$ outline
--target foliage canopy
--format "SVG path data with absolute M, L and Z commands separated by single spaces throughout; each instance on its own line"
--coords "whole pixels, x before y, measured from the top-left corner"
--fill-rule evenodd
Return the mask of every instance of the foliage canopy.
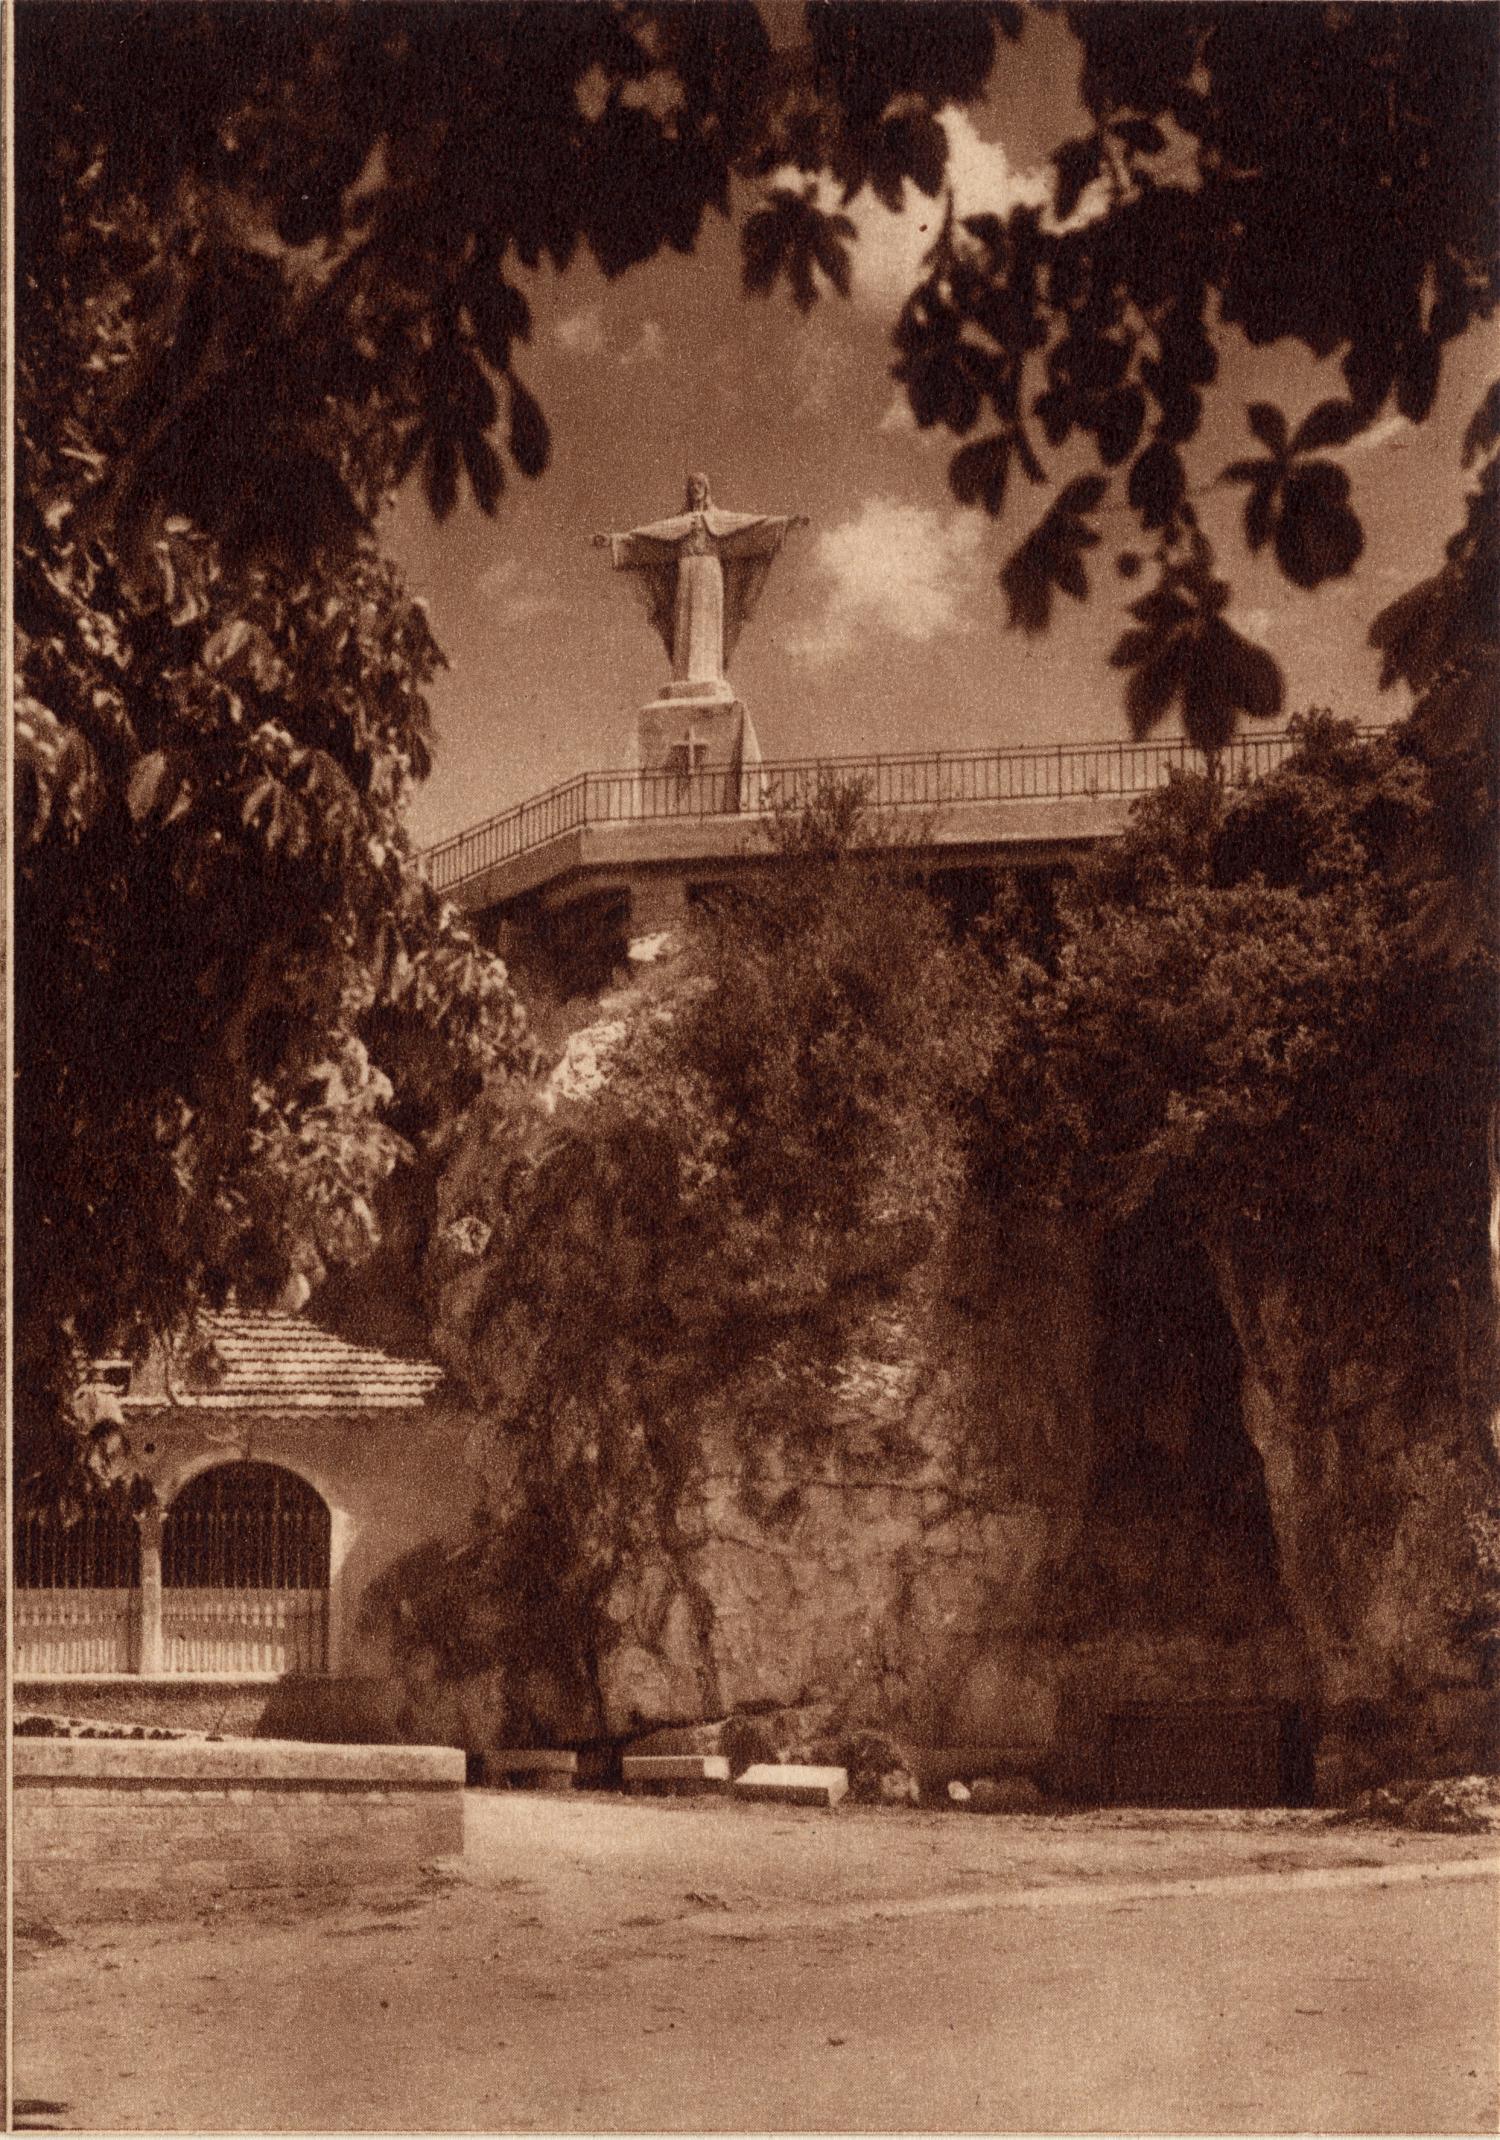
M 699 7 L 641 4 L 135 7 L 32 2 L 17 24 L 17 245 L 23 338 L 38 334 L 36 296 L 65 289 L 84 255 L 102 250 L 127 286 L 137 337 L 112 370 L 100 440 L 110 471 L 90 500 L 88 523 L 128 551 L 155 514 L 183 512 L 234 551 L 295 557 L 368 526 L 378 492 L 418 466 L 435 512 L 451 510 L 462 482 L 493 512 L 510 465 L 534 477 L 548 462 L 547 422 L 518 369 L 530 327 L 525 272 L 588 252 L 613 276 L 669 247 L 690 252 L 707 212 L 741 212 L 746 289 L 788 287 L 801 307 L 849 284 L 850 201 L 866 186 L 889 206 L 945 187 L 944 105 L 974 101 L 1027 21 L 1019 6 L 814 0 L 794 37 L 744 0 Z M 1280 672 L 1225 619 L 1228 593 L 1196 516 L 1186 458 L 1218 378 L 1224 328 L 1339 358 L 1346 388 L 1293 431 L 1270 403 L 1248 409 L 1249 451 L 1223 473 L 1245 489 L 1244 532 L 1300 588 L 1348 574 L 1364 546 L 1347 470 L 1334 456 L 1391 405 L 1418 423 L 1431 411 L 1449 346 L 1494 309 L 1498 276 L 1497 39 L 1491 12 L 1474 6 L 1293 4 L 1066 7 L 1090 129 L 1057 150 L 1054 205 L 944 217 L 925 275 L 896 327 L 896 368 L 919 424 L 955 432 L 954 493 L 998 516 L 1016 470 L 1041 485 L 1050 456 L 1081 440 L 1101 469 L 1066 483 L 1002 572 L 1012 623 L 1042 630 L 1059 593 L 1082 600 L 1115 469 L 1158 570 L 1115 654 L 1137 732 L 1179 710 L 1195 742 L 1215 748 L 1241 717 L 1280 711 Z
M 111 381 L 136 356 L 141 329 L 126 286 L 78 215 L 79 256 L 62 289 L 32 296 L 31 336 L 20 353 L 15 552 L 17 1044 L 15 1297 L 23 1468 L 67 1455 L 52 1434 L 83 1354 L 141 1343 L 232 1286 L 263 1299 L 365 1252 L 375 1233 L 374 1190 L 434 1123 L 394 1089 L 421 1051 L 426 1081 L 459 1109 L 490 1072 L 525 1060 L 520 1014 L 498 962 L 481 954 L 423 884 L 400 821 L 403 797 L 427 766 L 426 688 L 441 659 L 424 615 L 368 541 L 304 567 L 233 557 L 183 513 L 157 515 L 132 555 L 86 532 L 91 504 L 108 480 Z
M 1326 715 L 1302 722 L 1300 747 L 1279 770 L 1240 792 L 1189 776 L 1139 806 L 1119 851 L 1102 855 L 1060 894 L 1052 933 L 1019 949 L 1010 930 L 999 941 L 1008 1015 L 989 1090 L 987 1174 L 992 1196 L 1096 1212 L 1106 1224 L 1169 1210 L 1196 1231 L 1266 1256 L 1312 1293 L 1328 1297 L 1330 1272 L 1339 1271 L 1344 1314 L 1376 1299 L 1416 1340 L 1457 1287 L 1481 1299 L 1486 1258 L 1485 1125 L 1500 1066 L 1494 1015 L 1498 960 L 1494 923 L 1462 952 L 1435 943 L 1425 915 L 1441 781 L 1409 726 L 1370 742 Z
M 1227 741 L 1239 716 L 1279 713 L 1283 686 L 1273 660 L 1227 624 L 1228 592 L 1196 515 L 1186 457 L 1219 374 L 1224 328 L 1238 328 L 1254 346 L 1292 337 L 1320 358 L 1339 356 L 1345 392 L 1318 405 L 1294 433 L 1277 406 L 1255 402 L 1246 411 L 1252 451 L 1221 472 L 1245 491 L 1244 534 L 1252 552 L 1269 546 L 1288 581 L 1308 589 L 1350 573 L 1365 546 L 1346 468 L 1331 458 L 1391 406 L 1415 423 L 1432 411 L 1448 346 L 1493 311 L 1500 282 L 1500 177 L 1494 156 L 1500 41 L 1485 11 L 1461 6 L 1269 6 L 1067 7 L 1091 130 L 1058 149 L 1055 209 L 949 218 L 897 330 L 898 368 L 919 425 L 943 425 L 967 440 L 950 465 L 954 493 L 999 514 L 1013 469 L 1040 485 L 1048 455 L 1081 440 L 1102 471 L 1067 483 L 1002 574 L 1013 624 L 1030 633 L 1046 627 L 1058 592 L 1081 600 L 1089 589 L 1083 556 L 1103 540 L 1098 517 L 1120 469 L 1125 499 L 1158 568 L 1112 658 L 1129 675 L 1125 710 L 1139 735 L 1176 707 L 1192 740 L 1211 750 Z
M 309 1269 L 360 1247 L 373 1188 L 433 1112 L 386 1090 L 404 1046 L 459 1097 L 525 1050 L 505 979 L 428 900 L 403 845 L 400 803 L 426 765 L 425 690 L 439 657 L 423 616 L 376 557 L 370 534 L 379 500 L 415 469 L 439 515 L 464 485 L 493 512 L 510 469 L 544 471 L 548 427 L 520 371 L 530 326 L 524 274 L 590 252 L 607 274 L 696 241 L 705 213 L 740 211 L 749 290 L 847 288 L 850 202 L 867 185 L 888 205 L 944 189 L 943 106 L 975 100 L 1026 24 L 1020 7 L 818 0 L 789 39 L 750 4 L 136 6 L 30 0 L 16 29 L 18 998 L 25 1072 L 17 1108 L 17 1327 L 37 1391 L 59 1381 L 63 1323 L 85 1344 L 175 1314 L 197 1289 Z M 1227 327 L 1339 358 L 1345 387 L 1294 431 L 1269 403 L 1249 409 L 1247 451 L 1224 475 L 1244 490 L 1245 535 L 1302 588 L 1347 574 L 1364 541 L 1339 450 L 1390 406 L 1421 422 L 1454 339 L 1493 314 L 1497 279 L 1496 32 L 1488 9 L 1333 5 L 1067 8 L 1090 130 L 1058 152 L 1054 206 L 944 220 L 926 273 L 896 327 L 896 368 L 920 425 L 954 432 L 953 491 L 998 516 L 1017 468 L 1035 485 L 1080 441 L 1099 466 L 1066 482 L 1001 574 L 1013 623 L 1043 629 L 1059 593 L 1083 599 L 1110 485 L 1120 482 L 1157 567 L 1114 654 L 1138 732 L 1178 710 L 1204 748 L 1282 703 L 1275 663 L 1236 633 L 1187 474 Z M 1222 934 L 1230 891 L 1266 948 L 1224 968 L 1229 996 L 1292 1005 L 1348 965 L 1351 1018 L 1415 931 L 1469 976 L 1493 908 L 1499 402 L 1492 393 L 1469 438 L 1477 483 L 1441 570 L 1376 621 L 1386 680 L 1415 692 L 1425 797 L 1379 894 L 1182 876 L 1172 898 Z M 711 1088 L 761 1133 L 714 1160 L 750 1233 L 813 1181 L 849 1235 L 871 1216 L 869 1161 L 902 1111 L 880 1082 L 891 1033 L 848 972 L 807 979 L 803 1011 L 845 1021 L 856 1074 L 838 1091 L 817 1048 L 772 1040 L 785 974 L 753 930 L 690 1019 Z M 652 1124 L 601 1106 L 587 1164 L 605 1169 L 608 1135 L 662 1137 L 662 1193 L 675 1208 L 682 1137 L 716 1108 Z M 1132 926 L 1139 989 L 1169 985 L 1182 916 L 1142 905 Z M 1130 928 L 1116 915 L 1091 956 L 1126 958 Z M 1070 1008 L 1039 994 L 1066 1060 Z M 736 1053 L 742 1030 L 767 1038 L 763 1064 Z M 1172 1047 L 1214 1056 L 1206 1029 Z

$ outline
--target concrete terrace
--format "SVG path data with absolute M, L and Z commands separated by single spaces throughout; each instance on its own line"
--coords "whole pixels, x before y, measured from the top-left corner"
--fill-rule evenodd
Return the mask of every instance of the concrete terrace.
M 1119 836 L 1134 800 L 1165 785 L 1174 772 L 1203 771 L 1203 756 L 1181 741 L 1081 744 L 768 761 L 729 770 L 721 766 L 691 771 L 623 769 L 584 773 L 436 844 L 423 857 L 429 881 L 467 913 L 502 917 L 519 910 L 557 907 L 600 893 L 679 892 L 697 877 L 720 881 L 770 856 L 769 831 L 778 813 L 803 807 L 830 785 L 861 784 L 871 811 L 894 818 L 906 831 L 914 862 L 945 870 L 1054 864 L 1075 859 L 1101 839 Z M 1283 730 L 1248 734 L 1223 753 L 1222 774 L 1230 784 L 1246 783 L 1274 769 L 1292 746 Z

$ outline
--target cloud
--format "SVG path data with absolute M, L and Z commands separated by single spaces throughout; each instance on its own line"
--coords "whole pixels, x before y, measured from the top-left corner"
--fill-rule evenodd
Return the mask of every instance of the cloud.
M 1351 454 L 1363 453 L 1400 442 L 1405 444 L 1405 436 L 1413 427 L 1407 418 L 1398 412 L 1394 412 L 1381 421 L 1353 438 L 1346 449 Z
M 656 319 L 647 319 L 642 325 L 634 342 L 618 355 L 617 362 L 622 368 L 631 368 L 642 365 L 662 362 L 666 353 L 666 336 L 661 324 Z
M 952 434 L 941 426 L 919 427 L 912 412 L 910 401 L 904 389 L 897 388 L 893 393 L 891 399 L 875 428 L 878 434 L 907 438 L 926 448 L 952 447 Z
M 845 210 L 858 230 L 852 285 L 854 297 L 888 312 L 898 310 L 922 275 L 924 258 L 942 224 L 944 198 L 929 199 L 908 183 L 902 212 L 893 215 L 867 187 Z M 949 106 L 937 115 L 948 141 L 947 183 L 952 187 L 958 217 L 984 212 L 1005 216 L 1017 205 L 1030 205 L 1049 212 L 1054 195 L 1051 168 L 1017 171 L 1002 143 L 985 140 L 965 112 Z M 1082 197 L 1067 227 L 1090 220 L 1106 205 L 1107 189 L 1098 181 Z M 824 187 L 819 204 L 829 209 L 838 205 L 831 187 Z
M 971 627 L 966 605 L 980 578 L 979 559 L 984 529 L 977 515 L 954 515 L 884 497 L 867 498 L 857 516 L 823 533 L 810 561 L 825 583 L 822 613 L 810 630 L 784 638 L 788 652 L 815 660 L 831 660 L 850 651 L 877 631 L 917 644 Z
M 663 362 L 667 353 L 667 337 L 660 322 L 649 317 L 641 324 L 633 339 L 623 348 L 612 348 L 610 330 L 606 325 L 602 301 L 596 300 L 558 319 L 553 330 L 557 343 L 570 355 L 586 359 L 608 358 L 622 369 Z
M 475 584 L 475 592 L 486 605 L 489 622 L 511 629 L 544 616 L 563 612 L 570 605 L 558 590 L 533 576 L 529 568 L 513 557 L 502 557 L 480 574 Z
M 832 334 L 821 331 L 825 322 L 815 319 L 800 335 L 784 382 L 785 404 L 793 420 L 823 416 L 840 403 L 849 372 L 849 359 L 844 343 Z
M 554 330 L 556 340 L 570 354 L 590 358 L 603 355 L 608 344 L 603 319 L 602 304 L 597 300 L 557 320 Z

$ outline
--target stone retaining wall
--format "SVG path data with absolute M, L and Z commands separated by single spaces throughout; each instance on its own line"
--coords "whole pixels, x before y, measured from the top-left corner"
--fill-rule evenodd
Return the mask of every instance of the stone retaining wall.
M 238 1679 L 176 1675 L 158 1678 L 94 1675 L 84 1678 L 17 1678 L 13 1690 L 13 1715 L 34 1712 L 63 1715 L 96 1723 L 206 1731 L 239 1738 L 381 1745 L 396 1739 L 394 1700 L 389 1684 L 373 1677 L 280 1675 Z
M 267 1741 L 18 1740 L 13 1745 L 14 1866 L 17 1914 L 75 1918 L 106 1917 L 141 1906 L 184 1907 L 226 1889 L 267 1889 L 364 1883 L 409 1874 L 426 1862 L 462 1851 L 464 1758 L 456 1749 L 408 1746 L 354 1747 Z

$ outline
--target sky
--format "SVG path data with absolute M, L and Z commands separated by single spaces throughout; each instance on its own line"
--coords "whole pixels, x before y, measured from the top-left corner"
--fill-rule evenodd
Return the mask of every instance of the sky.
M 1058 456 L 1054 484 L 1034 488 L 1015 478 L 999 521 L 953 503 L 946 468 L 960 441 L 941 428 L 919 433 L 891 376 L 891 331 L 941 208 L 909 188 L 899 217 L 862 194 L 850 209 L 859 231 L 850 299 L 829 293 L 805 318 L 782 290 L 769 299 L 741 295 L 737 229 L 711 215 L 691 257 L 668 254 L 609 283 L 589 261 L 523 278 L 535 328 L 520 368 L 552 425 L 552 465 L 535 484 L 512 474 L 496 516 L 486 520 L 467 498 L 444 525 L 433 521 L 414 478 L 383 519 L 382 544 L 427 606 L 450 665 L 432 689 L 436 768 L 408 811 L 413 836 L 424 846 L 581 772 L 625 765 L 636 712 L 667 678 L 666 656 L 628 584 L 589 539 L 680 511 L 686 471 L 705 469 L 720 507 L 810 518 L 789 536 L 729 670 L 769 758 L 1123 739 L 1121 680 L 1106 658 L 1140 589 L 1114 577 L 1108 541 L 1092 554 L 1088 603 L 1059 598 L 1050 632 L 1032 640 L 1007 629 L 998 569 L 1083 459 Z M 1287 680 L 1287 711 L 1320 705 L 1365 722 L 1398 717 L 1406 701 L 1380 691 L 1368 623 L 1391 597 L 1441 564 L 1443 544 L 1462 517 L 1461 434 L 1496 364 L 1494 337 L 1475 333 L 1450 353 L 1435 414 L 1418 429 L 1391 414 L 1344 450 L 1368 544 L 1354 574 L 1308 595 L 1288 587 L 1267 555 L 1251 559 L 1237 530 L 1243 492 L 1225 486 L 1195 500 L 1235 594 L 1231 620 L 1277 655 Z M 1060 20 L 1041 17 L 1002 56 L 984 102 L 943 116 L 959 213 L 1048 199 L 1047 153 L 1086 124 L 1074 94 L 1073 44 Z M 1188 461 L 1195 486 L 1255 447 L 1243 420 L 1248 401 L 1275 400 L 1293 422 L 1343 386 L 1337 370 L 1289 343 L 1253 352 L 1235 335 L 1221 337 L 1221 374 Z

